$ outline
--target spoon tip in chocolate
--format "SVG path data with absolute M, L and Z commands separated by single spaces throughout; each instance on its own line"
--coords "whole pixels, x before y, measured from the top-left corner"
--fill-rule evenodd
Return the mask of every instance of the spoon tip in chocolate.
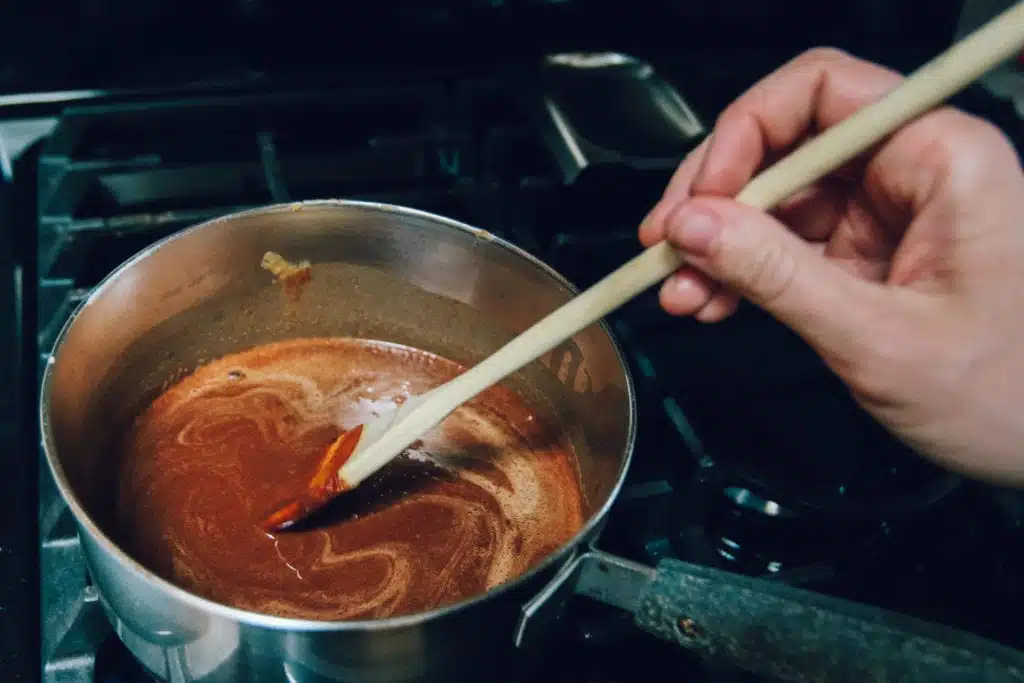
M 285 530 L 308 517 L 331 500 L 351 488 L 338 474 L 340 469 L 356 450 L 363 432 L 363 425 L 359 425 L 338 436 L 326 450 L 317 467 L 316 472 L 300 496 L 280 507 L 261 522 L 260 528 L 269 533 Z
M 278 509 L 259 523 L 259 527 L 266 533 L 271 533 L 285 530 L 292 526 L 303 516 L 299 501 L 293 501 Z

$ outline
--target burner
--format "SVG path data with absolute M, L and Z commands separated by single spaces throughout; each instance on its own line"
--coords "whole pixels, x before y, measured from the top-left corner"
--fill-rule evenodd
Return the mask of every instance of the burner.
M 747 575 L 768 575 L 798 571 L 804 572 L 831 573 L 836 567 L 870 551 L 872 546 L 886 536 L 888 528 L 884 522 L 849 522 L 795 511 L 740 487 L 728 487 L 711 498 L 705 523 L 708 540 L 724 567 Z
M 788 509 L 773 501 L 764 499 L 747 489 L 740 487 L 727 487 L 722 494 L 739 509 L 772 518 L 792 518 L 797 516 L 796 512 Z
M 883 520 L 844 519 L 809 510 L 785 506 L 770 497 L 743 486 L 723 484 L 713 464 L 704 469 L 699 469 L 681 484 L 673 497 L 671 517 L 677 526 L 669 532 L 660 554 L 670 554 L 690 562 L 707 565 L 742 574 L 782 580 L 793 584 L 821 586 L 852 566 L 869 559 L 889 536 L 889 525 Z

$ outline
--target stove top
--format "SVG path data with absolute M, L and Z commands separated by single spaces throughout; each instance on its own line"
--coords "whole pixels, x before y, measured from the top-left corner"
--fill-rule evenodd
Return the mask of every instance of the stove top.
M 588 121 L 573 120 L 571 140 L 552 134 L 544 119 L 545 86 L 529 68 L 494 74 L 441 73 L 305 89 L 247 85 L 157 92 L 76 92 L 48 97 L 8 99 L 0 111 L 0 157 L 8 161 L 15 251 L 22 272 L 26 356 L 41 370 L 57 331 L 94 285 L 125 258 L 161 237 L 199 221 L 245 207 L 311 198 L 342 197 L 406 204 L 485 228 L 538 255 L 582 289 L 639 251 L 634 227 L 659 195 L 674 166 L 724 104 L 778 62 L 710 67 L 697 71 L 685 62 L 660 68 L 666 81 L 630 86 L 642 101 L 645 88 L 673 89 L 698 126 L 679 133 L 665 153 L 646 158 L 627 145 L 611 161 L 566 168 L 566 146 L 587 141 Z M 817 358 L 793 335 L 749 306 L 722 325 L 704 326 L 662 314 L 652 291 L 608 319 L 627 356 L 639 394 L 638 441 L 628 482 L 597 544 L 603 550 L 651 564 L 667 556 L 787 582 L 957 626 L 1019 648 L 1024 638 L 1012 616 L 1022 597 L 1024 502 L 1015 494 L 961 481 L 912 456 L 863 415 Z M 124 683 L 151 680 L 111 632 L 85 570 L 72 519 L 40 462 L 38 508 L 40 665 L 46 683 Z M 727 667 L 698 660 L 633 628 L 629 616 L 582 598 L 572 601 L 549 638 L 524 652 L 517 680 L 624 681 L 660 666 L 695 681 L 752 681 Z M 1018 134 L 1019 120 L 1003 104 L 974 93 L 966 104 Z M 18 616 L 22 640 L 35 618 L 29 609 Z

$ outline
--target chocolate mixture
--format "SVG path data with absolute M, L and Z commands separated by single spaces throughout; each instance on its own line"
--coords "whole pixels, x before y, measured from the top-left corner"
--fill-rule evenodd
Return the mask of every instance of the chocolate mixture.
M 206 365 L 165 392 L 139 417 L 124 441 L 117 505 L 120 540 L 138 561 L 172 582 L 215 601 L 258 612 L 290 617 L 330 620 L 377 618 L 418 612 L 473 596 L 523 573 L 576 533 L 583 525 L 583 504 L 573 452 L 514 392 L 496 386 L 459 409 L 427 437 L 353 491 L 342 496 L 301 527 L 270 535 L 257 526 L 268 513 L 290 498 L 307 482 L 324 450 L 337 435 L 458 374 L 463 368 L 442 358 L 407 347 L 357 339 L 304 339 L 262 346 Z

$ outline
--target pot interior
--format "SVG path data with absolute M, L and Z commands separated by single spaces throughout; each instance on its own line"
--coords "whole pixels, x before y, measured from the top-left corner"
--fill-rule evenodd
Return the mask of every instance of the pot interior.
M 540 263 L 489 235 L 428 214 L 395 207 L 353 202 L 313 202 L 260 209 L 215 220 L 174 236 L 137 257 L 110 276 L 65 328 L 43 382 L 43 427 L 48 459 L 62 490 L 78 516 L 86 515 L 109 538 L 115 538 L 112 503 L 118 465 L 114 443 L 137 414 L 172 382 L 217 357 L 269 342 L 302 337 L 358 337 L 410 345 L 470 366 L 573 296 L 572 288 Z M 596 324 L 518 373 L 506 383 L 574 443 L 587 518 L 595 516 L 615 492 L 625 471 L 632 439 L 634 409 L 630 379 L 615 345 L 605 327 Z M 273 250 L 292 261 L 311 260 L 312 278 L 294 299 L 259 266 L 264 252 Z

